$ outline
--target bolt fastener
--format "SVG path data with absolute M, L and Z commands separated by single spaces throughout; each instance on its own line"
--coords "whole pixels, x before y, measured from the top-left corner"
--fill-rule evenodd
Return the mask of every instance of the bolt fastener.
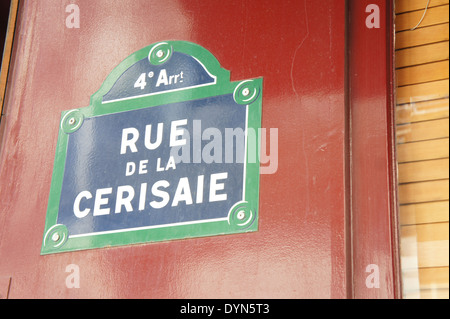
M 237 219 L 242 220 L 245 218 L 245 212 L 243 211 L 239 211 L 237 214 Z
M 160 51 L 157 51 L 156 55 L 158 58 L 162 58 L 164 56 L 164 52 L 162 50 L 158 50 Z
M 60 239 L 60 235 L 58 233 L 54 233 L 51 238 L 53 242 L 56 242 Z

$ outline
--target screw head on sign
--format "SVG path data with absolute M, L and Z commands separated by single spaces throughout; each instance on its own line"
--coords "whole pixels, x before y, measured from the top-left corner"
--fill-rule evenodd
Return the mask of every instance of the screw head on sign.
M 237 213 L 237 219 L 242 220 L 245 218 L 245 212 L 243 211 L 241 211 Z
M 250 94 L 250 90 L 247 88 L 246 88 L 242 91 L 242 95 L 244 96 L 248 96 Z
M 52 240 L 55 242 L 56 242 L 60 239 L 60 235 L 58 233 L 54 233 L 52 236 Z
M 70 125 L 74 125 L 76 123 L 76 119 L 73 117 L 71 118 L 70 118 L 68 122 L 69 124 Z
M 162 58 L 164 56 L 164 52 L 162 50 L 158 50 L 156 54 L 156 55 L 158 58 Z

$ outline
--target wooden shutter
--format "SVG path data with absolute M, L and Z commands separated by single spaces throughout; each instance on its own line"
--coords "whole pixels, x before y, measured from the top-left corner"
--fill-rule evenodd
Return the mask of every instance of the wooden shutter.
M 401 256 L 404 298 L 449 298 L 449 0 L 431 0 L 427 9 L 428 0 L 396 0 L 396 69 L 397 91 L 396 123 L 397 129 L 397 148 L 400 213 Z M 424 14 L 426 8 L 426 13 L 420 25 L 412 31 Z

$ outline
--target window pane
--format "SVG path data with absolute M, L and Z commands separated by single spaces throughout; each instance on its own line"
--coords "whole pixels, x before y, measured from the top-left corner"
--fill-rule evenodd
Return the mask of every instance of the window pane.
M 448 16 L 449 0 L 396 0 L 396 69 L 397 91 L 396 121 L 397 131 L 398 189 L 400 208 L 399 212 L 400 230 L 400 241 L 403 287 L 403 297 L 408 299 L 415 298 L 428 299 L 449 298 L 449 70 L 449 20 Z

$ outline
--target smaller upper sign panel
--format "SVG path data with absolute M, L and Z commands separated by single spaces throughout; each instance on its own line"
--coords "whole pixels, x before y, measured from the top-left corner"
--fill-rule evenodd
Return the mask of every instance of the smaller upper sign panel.
M 150 50 L 149 55 L 131 66 L 116 81 L 109 92 L 103 96 L 103 103 L 106 103 L 133 98 L 147 96 L 160 93 L 187 89 L 209 85 L 214 85 L 216 82 L 216 76 L 210 73 L 206 68 L 199 60 L 192 56 L 181 52 L 173 52 L 172 46 L 166 41 L 155 46 Z

